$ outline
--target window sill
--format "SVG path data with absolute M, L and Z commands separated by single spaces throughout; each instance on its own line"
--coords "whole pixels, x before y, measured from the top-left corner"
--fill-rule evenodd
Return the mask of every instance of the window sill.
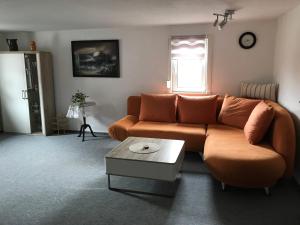
M 171 93 L 178 94 L 189 94 L 194 95 L 192 94 L 198 95 L 196 94 L 201 95 L 206 95 L 210 94 L 207 92 L 193 91 L 177 91 L 171 90 Z

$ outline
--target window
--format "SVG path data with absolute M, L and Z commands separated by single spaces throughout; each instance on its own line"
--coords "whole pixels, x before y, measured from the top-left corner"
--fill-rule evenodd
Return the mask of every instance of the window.
M 170 46 L 171 56 L 171 77 L 172 91 L 179 92 L 197 92 L 206 93 L 208 90 L 207 68 L 208 48 L 208 40 L 206 36 L 183 36 L 179 37 L 172 37 Z

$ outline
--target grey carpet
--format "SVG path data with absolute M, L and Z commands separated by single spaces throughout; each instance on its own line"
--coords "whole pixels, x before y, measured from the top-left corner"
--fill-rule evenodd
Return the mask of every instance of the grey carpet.
M 180 180 L 178 184 L 175 197 L 170 199 L 159 197 L 119 193 L 108 190 L 104 164 L 104 155 L 118 143 L 106 137 L 98 138 L 90 138 L 84 143 L 73 134 L 69 135 L 44 137 L 37 136 L 0 134 L 0 225 L 58 225 L 62 224 L 77 225 L 119 225 L 123 224 L 140 225 L 165 225 L 242 225 L 266 224 L 295 225 L 300 224 L 300 194 L 299 187 L 291 180 L 280 181 L 272 190 L 272 196 L 266 197 L 261 189 L 242 189 L 230 187 L 225 193 L 220 190 L 220 184 L 214 180 L 206 169 L 197 154 L 190 154 L 186 155 Z M 120 187 L 161 192 L 171 191 L 175 186 L 165 183 L 117 177 L 112 177 L 112 185 Z

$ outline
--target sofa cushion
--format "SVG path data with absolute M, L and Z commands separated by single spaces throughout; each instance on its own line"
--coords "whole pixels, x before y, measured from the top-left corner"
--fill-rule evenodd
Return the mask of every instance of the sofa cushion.
M 127 100 L 127 114 L 130 115 L 136 116 L 139 117 L 140 111 L 141 100 L 141 96 L 129 96 Z
M 192 151 L 202 151 L 204 144 L 206 136 L 206 130 L 205 125 L 196 124 L 166 123 L 156 122 L 140 121 L 128 130 L 130 136 L 132 136 L 158 138 L 172 139 L 185 140 L 185 149 Z
M 177 107 L 178 117 L 180 123 L 206 124 L 214 123 L 216 122 L 217 100 L 217 95 L 196 97 L 197 96 L 184 96 L 178 95 Z
M 141 106 L 140 111 L 139 120 L 144 121 L 165 122 L 176 122 L 176 95 L 172 94 L 155 94 L 157 95 L 151 94 L 142 94 L 141 97 Z
M 274 116 L 274 112 L 273 108 L 265 103 L 265 102 L 261 101 L 254 109 L 251 114 L 244 128 L 244 132 L 246 137 L 250 144 L 257 144 L 262 140 L 266 133 L 272 121 Z
M 204 161 L 215 177 L 226 184 L 243 187 L 268 187 L 273 185 L 284 173 L 286 167 L 285 162 L 282 156 L 273 150 L 273 149 L 270 145 L 266 143 L 258 145 L 251 145 L 246 139 L 243 130 L 236 128 L 223 125 L 208 125 L 207 137 L 204 149 Z
M 224 124 L 227 125 L 237 127 L 243 129 L 252 111 L 255 107 L 260 101 L 261 100 L 257 100 L 241 98 L 226 95 L 224 99 L 223 103 L 218 119 L 219 122 Z

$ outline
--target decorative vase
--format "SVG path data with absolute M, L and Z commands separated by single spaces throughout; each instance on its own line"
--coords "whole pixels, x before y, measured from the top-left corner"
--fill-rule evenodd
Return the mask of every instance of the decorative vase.
M 37 50 L 36 43 L 35 41 L 31 41 L 30 43 L 30 47 L 31 51 L 36 51 Z
M 7 44 L 9 48 L 9 51 L 18 51 L 18 44 L 17 43 L 18 39 L 6 39 Z

